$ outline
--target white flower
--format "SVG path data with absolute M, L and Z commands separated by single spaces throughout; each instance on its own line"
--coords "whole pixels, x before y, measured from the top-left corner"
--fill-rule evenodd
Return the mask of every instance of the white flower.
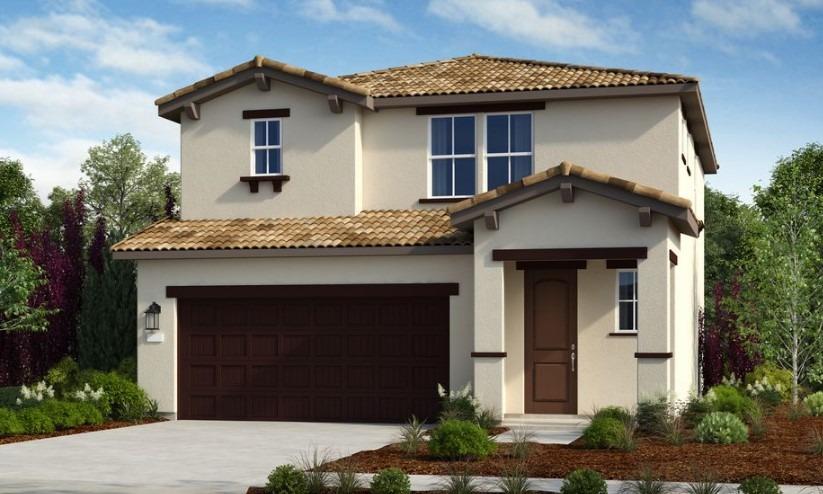
M 442 385 L 438 383 L 437 386 L 437 391 L 438 395 L 442 398 L 446 396 L 446 392 Z
M 16 401 L 16 405 L 20 406 L 21 404 L 22 406 L 22 400 L 19 398 L 17 398 Z
M 24 399 L 30 399 L 32 395 L 31 391 L 27 386 L 23 385 L 20 389 L 21 394 Z

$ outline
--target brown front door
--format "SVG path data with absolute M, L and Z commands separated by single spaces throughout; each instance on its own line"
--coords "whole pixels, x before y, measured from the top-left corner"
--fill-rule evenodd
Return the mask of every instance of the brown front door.
M 525 275 L 525 413 L 577 413 L 577 383 L 575 358 L 577 354 L 577 270 L 526 270 Z

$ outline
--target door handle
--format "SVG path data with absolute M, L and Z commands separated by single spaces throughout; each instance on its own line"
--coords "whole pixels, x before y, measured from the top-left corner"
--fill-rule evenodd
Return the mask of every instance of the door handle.
M 574 344 L 572 344 L 571 347 L 571 357 L 570 355 L 571 361 L 571 370 L 574 374 L 575 371 L 576 354 L 575 350 L 576 348 Z

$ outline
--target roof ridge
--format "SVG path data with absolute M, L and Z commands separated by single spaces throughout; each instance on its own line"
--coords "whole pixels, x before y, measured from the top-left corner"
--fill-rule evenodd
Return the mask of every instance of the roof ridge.
M 476 57 L 478 55 L 472 52 L 472 54 L 443 59 L 430 60 L 411 64 L 407 64 L 376 69 L 342 75 L 338 75 L 337 77 L 342 79 L 356 77 L 366 75 L 383 73 L 395 70 L 413 68 L 450 62 Z

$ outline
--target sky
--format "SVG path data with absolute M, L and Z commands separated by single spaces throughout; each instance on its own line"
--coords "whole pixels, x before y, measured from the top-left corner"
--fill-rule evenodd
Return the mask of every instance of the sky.
M 89 147 L 120 133 L 133 133 L 149 156 L 169 155 L 173 169 L 179 169 L 179 126 L 158 117 L 153 101 L 164 94 L 247 60 L 258 54 L 326 74 L 337 75 L 477 53 L 580 64 L 688 74 L 699 78 L 720 169 L 709 181 L 711 186 L 750 201 L 752 184 L 766 184 L 776 160 L 808 142 L 823 142 L 823 0 L 613 0 L 609 1 L 565 0 L 177 0 L 108 1 L 0 0 L 0 156 L 21 159 L 42 198 L 55 186 L 75 187 Z

